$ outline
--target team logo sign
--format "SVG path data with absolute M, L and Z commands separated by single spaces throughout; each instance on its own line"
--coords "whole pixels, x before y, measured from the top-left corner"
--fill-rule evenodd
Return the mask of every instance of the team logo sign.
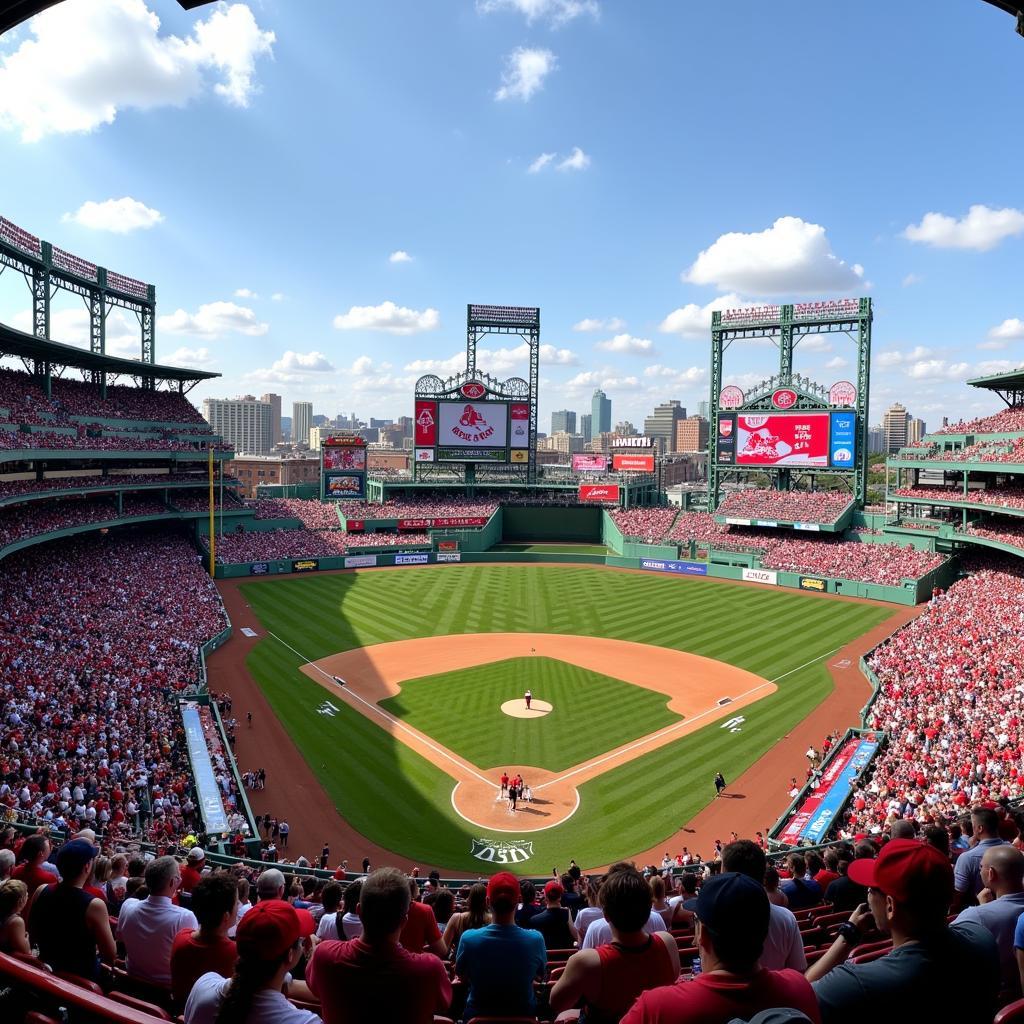
M 494 434 L 494 427 L 489 424 L 478 406 L 467 403 L 459 419 L 458 424 L 452 427 L 452 433 L 465 442 L 473 444 L 485 441 Z
M 775 407 L 781 409 L 789 409 L 796 405 L 798 398 L 797 393 L 790 389 L 777 389 L 772 395 L 772 402 Z
M 730 385 L 722 389 L 719 396 L 719 408 L 726 409 L 736 408 L 742 405 L 744 398 L 744 393 L 740 388 L 734 385 Z
M 499 864 L 517 864 L 531 859 L 533 855 L 533 842 L 524 840 L 505 841 L 482 838 L 471 840 L 471 855 L 476 859 L 490 863 Z
M 719 434 L 723 437 L 730 437 L 733 432 L 733 428 L 734 424 L 732 419 L 726 419 L 724 418 L 719 420 Z
M 435 420 L 429 408 L 423 408 L 417 419 L 419 426 L 426 430 L 431 428 L 434 426 Z
M 857 389 L 850 381 L 840 381 L 833 384 L 829 391 L 829 401 L 830 405 L 839 406 L 855 406 L 857 397 Z
M 480 399 L 487 393 L 487 389 L 481 382 L 471 381 L 462 385 L 460 392 L 464 397 L 472 399 Z

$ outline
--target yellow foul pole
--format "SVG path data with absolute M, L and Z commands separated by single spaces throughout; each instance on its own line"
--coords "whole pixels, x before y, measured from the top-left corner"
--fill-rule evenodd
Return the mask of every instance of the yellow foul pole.
M 210 553 L 209 570 L 212 579 L 215 575 L 215 546 L 216 542 L 214 528 L 214 457 L 212 443 L 208 448 L 208 477 L 209 499 L 209 549 Z

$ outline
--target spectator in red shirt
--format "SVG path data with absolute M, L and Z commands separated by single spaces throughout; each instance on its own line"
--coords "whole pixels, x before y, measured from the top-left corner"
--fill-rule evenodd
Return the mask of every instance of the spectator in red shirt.
M 704 972 L 689 981 L 645 991 L 622 1019 L 622 1024 L 675 1024 L 680 1021 L 699 1021 L 703 1024 L 725 1024 L 736 1017 L 746 1020 L 761 1010 L 786 1007 L 802 1011 L 815 1024 L 821 1019 L 811 985 L 795 970 L 769 971 L 759 967 L 759 960 L 769 927 L 770 915 L 769 902 L 762 886 L 746 875 L 725 872 L 706 881 L 695 901 L 688 901 L 687 908 L 696 911 L 695 939 Z
M 306 981 L 312 993 L 320 1000 L 325 1024 L 374 1024 L 379 1021 L 400 1021 L 404 1024 L 432 1024 L 435 1013 L 443 1013 L 451 1003 L 452 989 L 443 962 L 433 955 L 411 951 L 400 941 L 412 904 L 408 877 L 395 868 L 381 868 L 371 874 L 363 883 L 358 911 L 363 927 L 363 936 L 346 941 L 325 940 L 318 945 L 306 970 Z
M 231 978 L 237 958 L 237 944 L 226 933 L 235 925 L 238 902 L 238 888 L 234 878 L 226 874 L 204 877 L 196 886 L 192 894 L 191 908 L 199 923 L 198 930 L 184 929 L 175 936 L 171 952 L 171 990 L 176 1006 L 183 1007 L 196 980 L 205 973 L 214 972 L 225 978 Z
M 425 949 L 443 959 L 447 954 L 447 948 L 444 943 L 432 909 L 425 904 L 418 902 L 419 888 L 415 879 L 408 878 L 408 886 L 410 893 L 410 902 L 407 919 L 403 927 L 400 938 L 401 945 L 411 952 L 421 952 Z
M 45 835 L 36 834 L 28 837 L 22 845 L 20 852 L 21 862 L 14 868 L 11 877 L 24 882 L 31 897 L 40 886 L 54 883 L 58 880 L 56 874 L 43 867 L 50 855 L 51 847 L 49 840 Z
M 200 883 L 205 862 L 205 851 L 199 847 L 192 847 L 187 856 L 186 863 L 181 869 L 181 883 L 180 892 L 191 893 Z

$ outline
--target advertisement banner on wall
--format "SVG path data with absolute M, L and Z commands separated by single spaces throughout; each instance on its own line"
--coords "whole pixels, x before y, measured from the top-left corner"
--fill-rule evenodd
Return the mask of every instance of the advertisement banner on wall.
M 572 472 L 605 472 L 608 467 L 608 461 L 607 456 L 600 454 L 572 454 Z
M 512 403 L 509 410 L 511 429 L 510 448 L 515 449 L 529 449 L 529 405 L 522 403 Z M 517 461 L 514 457 L 512 461 Z
M 735 463 L 740 466 L 802 466 L 827 467 L 829 458 L 829 413 L 756 414 L 736 413 Z
M 520 464 L 529 463 L 529 449 L 512 449 L 510 452 L 510 459 L 511 463 Z
M 437 403 L 433 401 L 417 400 L 415 404 L 415 447 L 433 447 L 437 442 Z
M 319 559 L 303 559 L 292 561 L 292 572 L 304 572 L 315 571 L 319 569 Z
M 377 555 L 356 555 L 352 556 L 346 556 L 344 560 L 344 568 L 374 567 L 377 565 Z
M 435 453 L 433 448 L 417 448 L 415 451 L 415 461 L 420 462 L 433 462 L 435 459 Z
M 824 593 L 827 589 L 827 580 L 816 577 L 801 576 L 799 580 L 799 589 Z
M 441 552 L 453 552 L 459 550 L 459 542 L 455 540 L 442 540 L 437 543 L 437 550 Z
M 578 492 L 578 499 L 582 502 L 618 502 L 620 497 L 620 487 L 616 484 L 580 484 Z
M 347 519 L 346 522 L 346 528 L 347 532 L 361 532 L 365 531 L 365 520 Z
M 736 438 L 736 414 L 729 414 L 719 414 L 717 422 L 717 461 L 722 464 L 735 464 Z
M 644 559 L 640 562 L 641 568 L 653 571 L 669 572 L 687 575 L 707 576 L 707 565 L 702 563 L 685 561 Z
M 743 568 L 741 578 L 745 581 L 768 585 L 778 585 L 777 572 L 769 570 Z
M 653 472 L 655 467 L 655 459 L 653 454 L 634 455 L 618 454 L 613 454 L 612 461 L 612 467 L 614 471 L 628 471 Z
M 461 561 L 461 552 L 449 552 L 439 551 L 436 555 L 436 562 L 441 563 L 452 563 Z
M 249 564 L 249 575 L 263 575 L 269 573 L 269 562 L 255 562 Z
M 793 525 L 795 529 L 813 532 L 820 532 L 820 524 L 816 523 L 811 523 L 795 522 Z
M 395 565 L 424 564 L 429 563 L 429 554 L 425 552 L 420 553 L 400 553 L 395 555 Z
M 856 415 L 852 412 L 833 412 L 831 416 L 830 460 L 832 465 L 837 468 L 854 468 L 856 455 Z
M 438 403 L 438 421 L 437 436 L 439 446 L 458 446 L 464 448 L 504 448 L 508 441 L 508 403 L 479 401 L 475 402 L 458 402 L 444 401 Z

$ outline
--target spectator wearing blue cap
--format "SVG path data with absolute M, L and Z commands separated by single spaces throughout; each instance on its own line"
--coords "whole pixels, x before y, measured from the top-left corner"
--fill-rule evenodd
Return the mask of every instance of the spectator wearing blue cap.
M 108 910 L 104 901 L 84 891 L 84 886 L 90 876 L 98 850 L 90 841 L 79 838 L 65 843 L 56 854 L 56 865 L 61 882 L 38 887 L 34 894 L 29 915 L 29 930 L 33 943 L 39 947 L 41 958 L 55 971 L 69 972 L 93 980 L 98 977 L 100 960 L 111 964 L 116 956 L 116 946 L 110 928 Z
M 820 1015 L 812 988 L 800 972 L 789 969 L 770 971 L 761 967 L 759 961 L 770 926 L 770 906 L 764 887 L 745 874 L 730 872 L 711 877 L 702 887 L 698 896 L 684 905 L 696 914 L 695 939 L 703 970 L 691 980 L 645 991 L 622 1019 L 622 1024 L 667 1024 L 682 1021 L 699 1021 L 703 1024 L 725 1024 L 737 1017 L 747 1021 L 753 1014 L 772 1008 L 791 1008 L 803 1012 L 815 1024 L 820 1024 Z

